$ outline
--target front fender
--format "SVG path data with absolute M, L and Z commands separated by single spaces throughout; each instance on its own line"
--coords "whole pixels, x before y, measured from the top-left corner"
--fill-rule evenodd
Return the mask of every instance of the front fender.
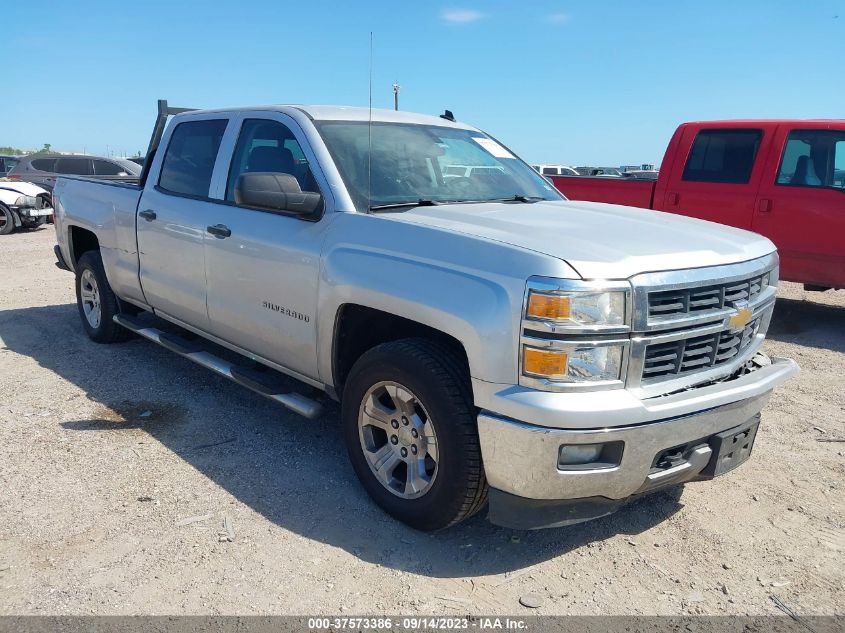
M 515 384 L 517 376 L 519 327 L 527 277 L 542 271 L 553 276 L 574 275 L 573 271 L 561 261 L 533 252 L 440 229 L 392 221 L 386 217 L 342 213 L 344 217 L 333 223 L 323 252 L 318 309 L 318 365 L 322 382 L 333 385 L 332 362 L 334 331 L 338 311 L 344 304 L 356 304 L 390 313 L 425 325 L 455 338 L 465 349 L 472 377 L 484 381 Z M 343 236 L 343 242 L 335 243 L 334 236 Z

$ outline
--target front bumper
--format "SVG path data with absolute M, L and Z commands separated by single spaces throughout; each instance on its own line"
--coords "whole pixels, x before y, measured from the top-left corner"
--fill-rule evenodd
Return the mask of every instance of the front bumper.
M 487 478 L 491 487 L 490 518 L 496 524 L 522 528 L 572 524 L 608 514 L 632 496 L 698 477 L 707 468 L 712 456 L 694 448 L 706 444 L 709 438 L 750 421 L 759 415 L 773 388 L 798 371 L 797 363 L 788 359 L 773 359 L 771 363 L 734 379 L 667 397 L 672 406 L 662 406 L 652 403 L 653 416 L 651 420 L 634 419 L 630 424 L 619 424 L 616 412 L 609 410 L 605 413 L 615 423 L 585 427 L 584 417 L 592 421 L 600 411 L 567 411 L 570 428 L 555 428 L 526 423 L 484 410 L 478 418 L 480 440 Z M 565 470 L 558 468 L 558 455 L 561 444 L 591 444 L 617 442 L 623 443 L 621 458 L 597 468 L 569 467 Z M 667 472 L 655 468 L 655 458 L 668 448 L 689 447 L 686 464 Z M 734 394 L 733 402 L 723 403 L 723 392 Z M 680 412 L 661 416 L 661 410 Z M 690 402 L 696 405 L 690 412 Z
M 36 218 L 49 216 L 53 216 L 54 210 L 50 207 L 37 208 L 31 207 L 11 207 L 18 212 L 22 219 L 29 218 Z

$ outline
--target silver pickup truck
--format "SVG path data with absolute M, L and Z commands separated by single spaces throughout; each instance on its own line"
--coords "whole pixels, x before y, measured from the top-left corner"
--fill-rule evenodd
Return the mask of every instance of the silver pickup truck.
M 93 341 L 110 344 L 135 332 L 304 415 L 317 416 L 325 397 L 341 401 L 340 429 L 354 470 L 367 492 L 387 513 L 420 530 L 450 527 L 487 506 L 491 522 L 518 529 L 569 525 L 608 514 L 630 499 L 667 486 L 719 476 L 748 459 L 768 395 L 799 368 L 792 360 L 766 357 L 761 350 L 775 300 L 779 261 L 773 244 L 759 235 L 702 221 L 635 208 L 570 201 L 496 139 L 445 114 L 438 117 L 345 107 L 277 106 L 198 111 L 171 108 L 162 101 L 140 185 L 60 178 L 54 188 L 58 264 L 74 271 L 81 323 Z

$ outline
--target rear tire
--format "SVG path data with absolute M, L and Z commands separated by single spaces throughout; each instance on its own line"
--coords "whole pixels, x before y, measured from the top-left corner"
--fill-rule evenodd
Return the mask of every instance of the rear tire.
M 372 499 L 390 515 L 416 529 L 428 531 L 450 527 L 477 513 L 486 503 L 487 489 L 469 380 L 461 362 L 450 348 L 425 339 L 404 339 L 379 345 L 365 353 L 354 365 L 344 387 L 342 406 L 342 424 L 347 451 L 357 476 Z
M 13 212 L 9 208 L 4 205 L 0 204 L 0 235 L 4 235 L 9 234 L 15 230 L 15 220 Z
M 119 301 L 113 292 L 106 277 L 100 253 L 96 251 L 87 251 L 80 257 L 76 267 L 76 291 L 78 310 L 85 330 L 91 340 L 100 343 L 112 343 L 125 341 L 131 332 L 114 322 L 113 317 L 120 313 Z

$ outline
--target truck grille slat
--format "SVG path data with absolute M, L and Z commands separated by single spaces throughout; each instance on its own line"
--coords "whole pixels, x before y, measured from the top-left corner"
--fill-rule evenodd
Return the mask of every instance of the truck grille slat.
M 743 280 L 692 288 L 650 291 L 648 295 L 648 318 L 666 319 L 705 314 L 709 311 L 716 311 L 726 308 L 734 307 L 738 302 L 754 300 L 769 285 L 771 273 L 767 272 Z
M 734 332 L 727 330 L 713 334 L 702 335 L 667 343 L 657 343 L 646 346 L 642 376 L 643 380 L 665 379 L 720 366 L 738 357 L 752 342 L 758 330 L 761 318 L 757 317 L 740 332 Z

